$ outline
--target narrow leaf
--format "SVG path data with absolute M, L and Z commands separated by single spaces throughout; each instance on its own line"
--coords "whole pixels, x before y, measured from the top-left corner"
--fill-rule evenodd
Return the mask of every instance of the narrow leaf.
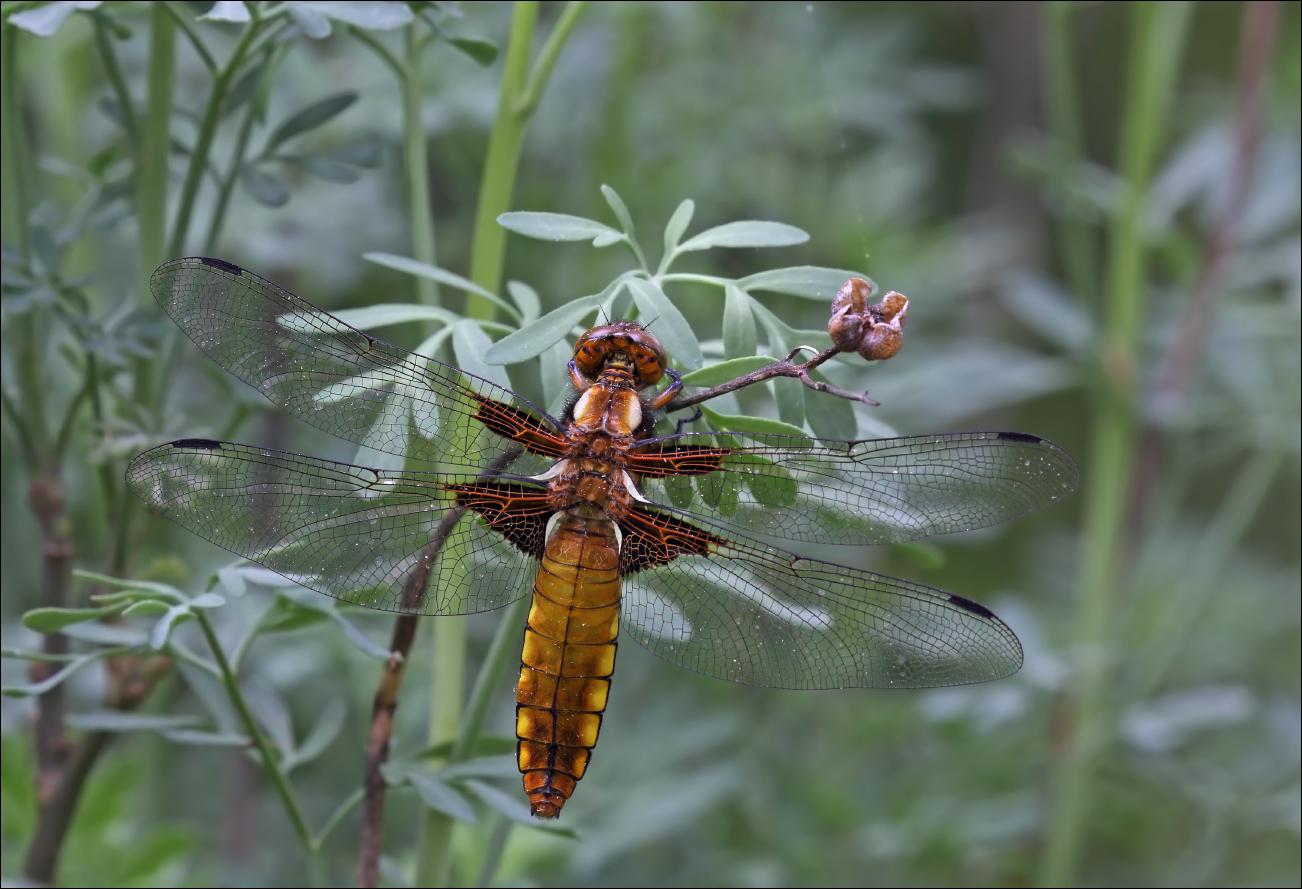
M 341 698 L 332 698 L 321 713 L 306 739 L 285 761 L 284 768 L 288 771 L 315 759 L 325 751 L 338 735 L 344 724 L 348 710 Z
M 491 381 L 509 389 L 511 385 L 509 377 L 502 366 L 487 363 L 484 357 L 493 344 L 476 321 L 468 318 L 459 321 L 453 326 L 452 343 L 458 366 L 467 372 Z
M 440 307 L 407 303 L 405 304 L 382 304 L 353 309 L 340 310 L 333 312 L 336 318 L 357 329 L 366 330 L 382 327 L 417 322 L 435 321 L 444 324 L 452 324 L 460 317 L 455 313 Z
M 629 238 L 633 238 L 635 234 L 632 218 L 623 200 L 613 188 L 603 183 L 601 190 L 603 196 L 621 224 L 624 232 Z
M 47 678 L 39 682 L 21 686 L 4 686 L 0 691 L 3 695 L 11 697 L 23 697 L 38 696 L 61 684 L 85 666 L 90 663 L 112 653 L 104 650 L 98 650 L 86 654 L 74 660 Z
M 285 142 L 322 125 L 345 110 L 357 100 L 357 92 L 346 91 L 322 99 L 304 108 L 284 121 L 273 131 L 263 151 L 264 155 L 269 154 Z
M 501 226 L 518 234 L 537 239 L 551 241 L 573 241 L 590 240 L 602 237 L 614 237 L 613 242 L 625 239 L 622 233 L 598 221 L 565 214 L 529 211 L 517 211 L 501 214 L 497 219 Z
M 776 359 L 762 355 L 752 355 L 714 364 L 682 376 L 682 381 L 685 386 L 710 387 L 731 381 L 736 378 L 776 363 Z
M 72 728 L 89 731 L 121 732 L 138 731 L 164 731 L 190 727 L 202 724 L 206 719 L 196 715 L 173 715 L 138 713 L 116 710 L 103 710 L 86 713 L 68 715 L 67 724 Z
M 512 822 L 540 830 L 547 833 L 578 840 L 578 833 L 571 828 L 558 826 L 533 817 L 528 807 L 513 794 L 509 794 L 496 787 L 477 780 L 467 780 L 465 784 L 480 800 Z
M 664 233 L 664 253 L 667 258 L 676 252 L 682 236 L 690 224 L 695 208 L 694 202 L 689 198 L 681 202 L 667 224 Z
M 252 165 L 244 167 L 240 177 L 241 186 L 255 201 L 272 208 L 277 208 L 285 205 L 290 200 L 290 190 L 283 180 Z
M 419 277 L 426 278 L 468 293 L 472 293 L 493 301 L 500 303 L 498 296 L 470 280 L 445 269 L 402 256 L 380 252 L 363 253 L 363 259 L 381 265 Z
M 837 292 L 851 277 L 867 278 L 863 273 L 815 266 L 797 266 L 761 272 L 738 281 L 737 285 L 743 290 L 776 292 L 818 300 L 826 300 L 829 305 Z
M 318 155 L 290 155 L 282 156 L 284 160 L 296 164 L 318 178 L 327 181 L 339 184 L 351 184 L 357 182 L 360 178 L 360 174 L 354 166 L 329 158 Z
M 177 605 L 171 607 L 155 624 L 151 629 L 149 635 L 149 647 L 155 650 L 161 650 L 166 644 L 173 628 L 178 624 L 194 617 L 187 605 Z
M 217 732 L 183 729 L 179 729 L 163 733 L 167 739 L 176 743 L 200 746 L 213 746 L 246 748 L 252 745 L 252 741 L 247 735 L 231 732 Z
M 196 597 L 189 603 L 190 607 L 208 609 L 217 608 L 223 606 L 226 601 L 220 594 L 209 592 Z
M 23 615 L 22 622 L 25 627 L 39 633 L 56 633 L 73 624 L 89 621 L 117 613 L 125 608 L 128 603 L 123 602 L 96 609 L 44 608 L 32 610 Z
M 521 324 L 530 324 L 541 316 L 541 301 L 536 291 L 528 285 L 522 282 L 513 280 L 507 282 L 507 290 L 519 308 Z
M 296 0 L 287 4 L 292 8 L 307 9 L 327 17 L 369 30 L 392 30 L 409 24 L 414 18 L 408 4 L 394 0 L 317 0 Z
M 544 315 L 531 324 L 527 325 L 495 342 L 482 358 L 486 363 L 497 365 L 515 364 L 537 356 L 554 344 L 568 337 L 570 330 L 598 307 L 601 298 L 599 294 L 579 298 Z
M 205 13 L 196 18 L 200 21 L 217 21 L 237 23 L 242 24 L 251 21 L 251 15 L 245 3 L 238 0 L 219 0 Z
M 679 252 L 699 251 L 718 247 L 747 248 L 790 246 L 808 241 L 810 236 L 801 229 L 781 223 L 764 221 L 738 221 L 711 228 L 698 234 L 679 246 Z
M 751 296 L 730 283 L 725 286 L 725 303 L 723 321 L 724 358 L 732 359 L 747 356 L 753 356 L 757 350 L 757 335 L 756 324 L 751 307 Z
M 739 433 L 766 433 L 797 436 L 808 440 L 808 435 L 802 428 L 776 420 L 749 416 L 720 414 L 705 406 L 701 406 L 706 419 L 716 428 Z
M 460 790 L 444 782 L 436 775 L 416 769 L 410 769 L 403 772 L 403 778 L 410 783 L 427 807 L 461 821 L 475 823 L 477 819 L 473 807 Z
M 453 37 L 448 42 L 482 66 L 487 67 L 493 64 L 498 55 L 498 47 L 494 42 L 484 39 L 472 37 Z
M 680 311 L 655 283 L 639 278 L 629 278 L 627 285 L 638 307 L 642 323 L 650 325 L 651 331 L 663 344 L 672 359 L 690 370 L 700 369 L 703 362 L 699 344 L 687 321 Z

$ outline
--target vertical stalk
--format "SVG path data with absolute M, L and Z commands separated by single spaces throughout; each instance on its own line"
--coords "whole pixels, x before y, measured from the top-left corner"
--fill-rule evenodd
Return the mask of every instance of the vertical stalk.
M 168 161 L 170 146 L 170 121 L 173 91 L 176 22 L 161 2 L 151 6 L 150 27 L 150 49 L 147 72 L 148 91 L 146 112 L 136 165 L 136 205 L 139 228 L 139 257 L 137 289 L 137 303 L 143 305 L 149 304 L 148 278 L 164 258 Z
M 5 21 L 0 27 L 0 185 L 3 189 L 4 199 L 0 204 L 3 215 L 0 224 L 4 239 L 25 255 L 28 248 L 27 218 L 30 205 L 31 170 L 25 129 L 22 125 L 18 94 L 17 58 L 18 29 Z
M 180 201 L 168 252 L 172 258 L 183 254 L 199 188 L 207 171 L 209 155 L 221 117 L 221 113 L 234 76 L 239 70 L 250 47 L 261 28 L 257 19 L 246 26 L 230 58 L 218 71 L 215 77 L 183 184 Z
M 1074 168 L 1083 158 L 1075 69 L 1075 59 L 1070 30 L 1071 14 L 1075 4 L 1069 0 L 1051 0 L 1044 8 L 1042 38 L 1047 82 L 1045 92 L 1046 112 L 1052 131 L 1058 142 L 1060 155 L 1056 158 L 1055 186 L 1060 192 L 1075 173 Z M 1058 230 L 1064 271 L 1079 299 L 1088 303 L 1097 298 L 1094 252 L 1088 225 L 1072 208 L 1068 200 L 1060 209 Z
M 1109 690 L 1108 640 L 1114 597 L 1121 579 L 1119 567 L 1128 489 L 1135 447 L 1136 356 L 1146 288 L 1145 249 L 1142 232 L 1149 183 L 1161 144 L 1192 3 L 1146 1 L 1132 6 L 1133 22 L 1119 164 L 1128 191 L 1111 225 L 1105 306 L 1098 359 L 1100 363 L 1086 501 L 1075 641 L 1077 668 L 1068 737 L 1055 777 L 1054 796 L 1040 878 L 1041 885 L 1064 886 L 1073 883 L 1085 829 L 1093 765 L 1107 738 L 1106 707 Z
M 461 719 L 465 674 L 465 619 L 446 617 L 430 621 L 431 631 L 433 678 L 430 723 L 428 740 L 431 745 L 455 741 Z M 425 808 L 423 812 L 423 838 L 419 848 L 415 885 L 440 887 L 448 885 L 451 871 L 451 839 L 457 821 L 443 813 Z
M 566 41 L 572 32 L 586 4 L 583 0 L 573 0 L 568 4 L 548 38 L 531 73 L 529 63 L 539 3 L 534 0 L 520 0 L 516 5 L 507 50 L 497 114 L 490 137 L 478 201 L 470 273 L 471 279 L 493 293 L 501 290 L 507 232 L 496 223 L 498 216 L 509 210 L 527 123 L 535 110 Z M 467 294 L 466 314 L 472 318 L 494 318 L 495 307 L 486 300 Z
M 414 21 L 406 30 L 406 61 L 399 79 L 402 92 L 404 134 L 403 139 L 413 257 L 424 264 L 437 265 L 437 255 L 429 186 L 427 144 L 422 115 L 422 57 L 426 43 Z M 417 303 L 436 307 L 441 302 L 437 282 L 420 276 L 416 277 Z

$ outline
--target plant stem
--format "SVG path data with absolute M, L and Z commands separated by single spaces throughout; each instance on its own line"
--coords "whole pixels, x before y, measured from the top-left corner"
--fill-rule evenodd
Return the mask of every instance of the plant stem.
M 794 350 L 782 360 L 724 383 L 691 395 L 681 395 L 673 399 L 664 409 L 669 412 L 680 410 L 719 396 L 766 380 L 778 378 L 796 378 L 809 388 L 849 400 L 876 406 L 881 404 L 866 394 L 843 389 L 826 382 L 815 380 L 810 376 L 811 372 L 842 351 L 834 346 L 817 354 L 806 363 L 796 364 L 793 359 L 801 352 L 812 347 L 802 347 Z
M 524 624 L 532 597 L 526 595 L 504 610 L 477 677 L 467 705 L 465 714 L 449 757 L 449 762 L 459 762 L 468 758 L 481 732 L 488 707 L 512 658 L 518 659 L 520 629 Z
M 0 186 L 3 190 L 4 200 L 0 202 L 2 237 L 23 254 L 27 253 L 29 243 L 27 223 L 31 197 L 29 193 L 31 174 L 26 128 L 23 124 L 19 105 L 17 56 L 19 31 L 6 20 L 0 26 Z
M 113 44 L 110 26 L 105 16 L 101 13 L 96 12 L 91 15 L 97 49 L 109 81 L 117 97 L 128 142 L 134 154 L 138 152 L 139 128 L 135 107 L 121 70 Z
M 1080 132 L 1080 115 L 1076 94 L 1075 57 L 1071 36 L 1071 16 L 1076 4 L 1070 0 L 1053 0 L 1044 6 L 1042 40 L 1047 81 L 1045 90 L 1046 110 L 1052 131 L 1058 142 L 1059 155 L 1056 159 L 1055 187 L 1063 193 L 1084 156 Z M 1092 303 L 1097 294 L 1094 251 L 1089 226 L 1065 198 L 1059 213 L 1058 226 L 1063 267 L 1072 288 L 1083 302 Z
M 175 20 L 164 3 L 155 3 L 151 8 L 150 50 L 147 71 L 148 93 L 143 132 L 136 161 L 137 184 L 136 205 L 139 228 L 139 257 L 137 291 L 138 305 L 151 304 L 148 285 L 150 274 L 163 262 L 166 226 L 166 209 L 170 131 L 174 75 L 175 37 Z
M 422 60 L 424 45 L 416 21 L 406 28 L 406 62 L 399 78 L 403 104 L 403 129 L 404 161 L 407 178 L 409 218 L 411 233 L 413 258 L 430 265 L 438 265 L 428 173 L 427 141 L 423 125 L 422 104 L 423 94 Z M 415 279 L 418 304 L 440 306 L 438 282 L 417 275 Z M 435 333 L 432 323 L 427 325 L 426 336 Z
M 184 253 L 191 218 L 199 189 L 208 168 L 208 159 L 231 82 L 263 24 L 256 19 L 246 26 L 229 60 L 220 68 L 215 76 L 198 135 L 190 157 L 190 161 L 182 188 L 177 216 L 174 225 L 168 252 L 171 258 L 180 256 Z
M 1119 568 L 1128 488 L 1133 462 L 1137 380 L 1136 357 L 1146 286 L 1145 249 L 1142 230 L 1149 182 L 1164 135 L 1168 108 L 1174 90 L 1191 3 L 1146 1 L 1132 6 L 1133 23 L 1119 165 L 1128 190 L 1111 226 L 1105 312 L 1098 355 L 1100 368 L 1092 446 L 1092 472 L 1088 474 L 1078 606 L 1076 650 L 1078 661 L 1068 739 L 1057 770 L 1047 841 L 1041 866 L 1041 885 L 1068 886 L 1074 879 L 1088 813 L 1092 768 L 1108 734 L 1106 705 L 1111 671 L 1106 661 L 1113 602 L 1121 577 Z
M 205 241 L 204 252 L 209 255 L 215 255 L 231 197 L 241 172 L 252 130 L 260 115 L 258 98 L 250 98 L 238 132 L 226 175 L 221 182 L 218 196 Z M 270 77 L 272 73 L 272 61 L 269 53 L 262 77 Z
M 238 679 L 232 670 L 213 626 L 206 612 L 198 608 L 194 612 L 209 648 L 212 652 L 224 686 L 259 754 L 261 765 L 269 776 L 309 859 L 316 854 L 311 831 L 290 785 L 288 778 L 281 769 L 280 762 L 255 719 L 239 686 Z
M 529 118 L 537 107 L 559 55 L 586 5 L 582 0 L 573 0 L 567 6 L 549 37 L 532 72 L 529 63 L 539 4 L 533 0 L 521 0 L 516 4 L 507 48 L 497 114 L 490 137 L 477 206 L 470 279 L 496 294 L 501 288 L 507 233 L 497 223 L 497 217 L 510 209 L 523 141 Z M 469 317 L 487 319 L 494 318 L 495 306 L 481 298 L 467 294 L 466 313 Z

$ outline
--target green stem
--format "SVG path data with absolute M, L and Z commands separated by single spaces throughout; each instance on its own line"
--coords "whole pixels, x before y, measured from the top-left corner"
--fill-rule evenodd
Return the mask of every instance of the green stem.
M 423 86 L 422 67 L 423 45 L 415 22 L 406 29 L 407 50 L 406 60 L 400 80 L 403 104 L 404 160 L 407 178 L 409 215 L 413 258 L 430 265 L 438 265 L 428 174 L 427 142 L 423 124 L 422 110 Z M 415 279 L 418 304 L 433 306 L 441 305 L 438 282 L 417 275 Z M 434 334 L 433 325 L 427 325 L 426 336 Z
M 1060 152 L 1056 160 L 1055 185 L 1060 192 L 1065 192 L 1083 157 L 1080 121 L 1070 24 L 1072 12 L 1076 5 L 1072 0 L 1053 0 L 1044 6 L 1042 41 L 1046 71 L 1046 112 Z M 1059 234 L 1064 272 L 1081 301 L 1092 302 L 1096 297 L 1095 261 L 1090 229 L 1067 198 L 1059 214 Z
M 18 97 L 19 78 L 17 61 L 18 29 L 5 21 L 0 26 L 0 186 L 3 190 L 4 200 L 0 202 L 1 222 L 3 238 L 25 256 L 29 246 L 27 223 L 31 197 L 29 190 L 32 181 L 27 140 L 27 131 L 21 116 Z
M 511 821 L 499 814 L 495 814 L 493 820 L 483 862 L 481 868 L 474 884 L 477 887 L 487 887 L 492 885 L 503 853 L 513 825 Z
M 1086 501 L 1078 602 L 1076 651 L 1079 658 L 1070 733 L 1058 768 L 1040 880 L 1041 885 L 1064 886 L 1073 883 L 1087 822 L 1092 768 L 1107 736 L 1107 702 L 1111 674 L 1107 652 L 1114 599 L 1121 580 L 1120 566 L 1127 497 L 1135 446 L 1136 351 L 1144 309 L 1146 284 L 1145 249 L 1142 230 L 1149 182 L 1163 140 L 1168 108 L 1174 91 L 1191 3 L 1146 1 L 1132 6 L 1134 18 L 1119 163 L 1128 191 L 1111 225 L 1106 301 L 1099 353 L 1101 363 Z
M 478 201 L 470 271 L 470 279 L 496 294 L 500 290 L 505 256 L 506 232 L 497 224 L 497 217 L 509 210 L 527 123 L 541 98 L 558 57 L 586 5 L 582 0 L 574 0 L 565 9 L 548 39 L 532 73 L 528 68 L 539 4 L 530 0 L 521 0 L 516 3 L 507 49 L 496 119 L 490 137 Z M 467 294 L 466 313 L 470 318 L 494 318 L 495 308 L 489 301 Z
M 520 630 L 528 614 L 531 596 L 524 596 L 503 611 L 499 624 L 478 674 L 466 708 L 466 713 L 449 757 L 449 762 L 459 762 L 467 759 L 482 730 L 483 723 L 493 696 L 500 686 L 503 674 L 513 658 L 517 659 L 520 645 Z
M 106 17 L 102 13 L 96 12 L 92 16 L 96 45 L 108 79 L 117 97 L 123 118 L 123 125 L 133 153 L 138 152 L 139 125 L 134 104 L 122 73 L 112 41 L 111 29 Z
M 172 257 L 181 256 L 185 248 L 191 218 L 199 189 L 208 168 L 208 159 L 231 83 L 261 27 L 260 20 L 254 20 L 244 30 L 229 60 L 216 74 L 183 184 L 177 217 L 175 221 L 168 253 Z
M 148 90 L 144 127 L 136 164 L 137 189 L 136 206 L 139 225 L 139 260 L 137 289 L 138 305 L 151 305 L 148 289 L 149 278 L 155 268 L 163 262 L 165 241 L 168 161 L 170 149 L 170 123 L 174 82 L 175 32 L 176 24 L 165 3 L 155 3 L 151 8 L 150 50 L 147 70 Z
M 432 622 L 433 677 L 429 742 L 431 746 L 451 741 L 455 743 L 461 721 L 465 666 L 465 620 L 441 617 Z M 448 884 L 451 867 L 451 841 L 456 821 L 442 812 L 426 809 L 423 813 L 422 839 L 418 853 L 416 885 L 443 887 Z
M 315 857 L 315 848 L 311 831 L 286 776 L 274 751 L 255 720 L 208 616 L 203 610 L 195 610 L 195 614 L 207 642 L 212 652 L 224 686 L 259 754 L 262 766 L 270 777 L 294 828 L 309 858 Z
M 216 75 L 218 71 L 218 66 L 214 57 L 205 44 L 195 28 L 193 23 L 185 13 L 177 8 L 177 4 L 171 0 L 165 0 L 165 2 L 155 3 L 155 7 L 162 7 L 162 11 L 169 15 L 175 25 L 180 26 L 192 46 L 211 75 Z

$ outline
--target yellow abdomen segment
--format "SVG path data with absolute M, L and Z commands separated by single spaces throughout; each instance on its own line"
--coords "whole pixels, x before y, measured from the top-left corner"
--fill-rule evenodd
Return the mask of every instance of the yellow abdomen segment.
M 517 759 L 534 816 L 555 818 L 584 773 L 597 739 L 615 660 L 620 598 L 618 570 L 619 547 L 614 524 L 591 508 L 581 508 L 561 515 L 548 541 L 535 586 L 525 637 L 517 695 Z

